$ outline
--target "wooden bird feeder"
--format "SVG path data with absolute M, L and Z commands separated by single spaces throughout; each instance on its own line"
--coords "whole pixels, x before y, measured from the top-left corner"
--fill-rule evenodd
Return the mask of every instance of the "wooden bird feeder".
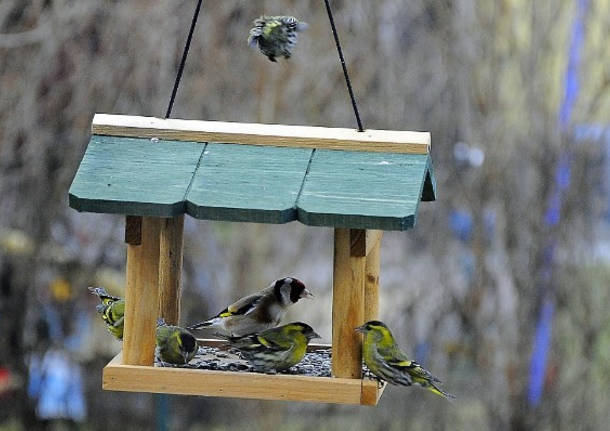
M 181 120 L 97 114 L 93 119 L 91 140 L 70 189 L 69 206 L 79 211 L 120 214 L 126 216 L 127 263 L 126 268 L 126 303 L 123 351 L 103 369 L 103 388 L 109 390 L 334 403 L 376 405 L 383 391 L 376 381 L 361 376 L 361 338 L 353 329 L 366 321 L 377 317 L 380 244 L 383 230 L 405 230 L 414 226 L 419 202 L 435 200 L 435 185 L 430 154 L 430 134 L 422 132 L 368 130 L 361 132 L 349 129 Z M 179 368 L 154 367 L 155 323 L 158 315 L 173 323 L 179 321 L 184 213 L 198 219 L 281 224 L 296 220 L 307 225 L 334 227 L 334 258 L 332 324 L 332 378 L 280 374 L 274 375 Z

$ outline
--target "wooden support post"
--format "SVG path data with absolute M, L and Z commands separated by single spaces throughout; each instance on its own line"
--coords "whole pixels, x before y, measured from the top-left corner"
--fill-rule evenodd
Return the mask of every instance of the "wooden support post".
M 166 323 L 175 325 L 179 324 L 180 316 L 180 297 L 181 275 L 183 260 L 183 239 L 184 215 L 171 218 L 161 219 L 160 238 L 159 273 L 159 316 L 165 319 Z
M 124 336 L 122 362 L 127 365 L 153 365 L 154 359 L 156 321 L 158 312 L 159 256 L 159 234 L 161 219 L 144 217 L 141 220 L 141 245 L 128 244 L 127 255 L 125 307 Z
M 365 238 L 365 231 L 336 228 L 334 235 L 333 307 L 332 312 L 332 376 L 343 378 L 361 378 L 361 336 L 353 330 L 364 322 L 364 300 L 365 266 L 366 257 L 357 255 L 360 248 L 358 244 L 359 238 Z
M 380 250 L 382 234 L 382 231 L 376 231 L 380 233 L 376 240 L 372 245 L 366 257 L 365 273 L 366 275 L 365 284 L 364 321 L 376 320 L 378 319 L 379 307 L 379 285 L 380 263 Z

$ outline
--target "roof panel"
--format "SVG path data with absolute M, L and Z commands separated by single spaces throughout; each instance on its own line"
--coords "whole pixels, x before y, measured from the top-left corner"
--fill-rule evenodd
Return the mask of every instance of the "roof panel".
M 188 213 L 196 218 L 205 219 L 235 221 L 247 221 L 269 223 L 284 223 L 296 219 L 295 204 L 304 179 L 312 151 L 310 149 L 214 143 L 209 143 L 206 148 L 202 162 L 194 178 L 187 196 Z
M 168 217 L 184 213 L 185 209 L 184 200 L 185 194 L 205 145 L 201 143 L 113 137 L 93 135 L 90 141 L 82 162 L 76 174 L 69 192 L 70 206 L 80 211 L 115 213 L 134 215 Z
M 427 170 L 428 155 L 394 154 L 324 150 L 316 150 L 300 197 L 297 204 L 299 211 L 299 220 L 306 224 L 313 225 L 394 230 L 403 230 L 413 226 L 418 205 L 422 195 L 422 189 Z
M 406 154 L 339 150 L 298 148 L 226 143 L 205 143 L 93 135 L 70 190 L 70 206 L 80 211 L 85 211 L 147 216 L 168 217 L 185 213 L 201 219 L 271 223 L 283 223 L 297 219 L 307 225 L 392 230 L 404 230 L 414 226 L 419 200 L 435 200 L 436 190 L 429 154 Z

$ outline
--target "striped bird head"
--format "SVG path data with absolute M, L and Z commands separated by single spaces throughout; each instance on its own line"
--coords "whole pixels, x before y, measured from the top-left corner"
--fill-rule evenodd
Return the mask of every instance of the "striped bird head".
M 311 326 L 302 322 L 294 322 L 284 326 L 285 330 L 289 332 L 295 332 L 303 334 L 307 339 L 308 341 L 317 338 L 321 338 L 313 329 Z
M 305 286 L 303 282 L 295 278 L 289 277 L 284 277 L 286 278 L 279 279 L 274 282 L 274 293 L 279 303 L 283 306 L 291 305 L 303 298 L 312 299 L 314 296 Z
M 195 338 L 191 334 L 187 332 L 181 331 L 177 333 L 177 340 L 180 351 L 185 363 L 189 362 L 197 348 L 197 342 Z
M 391 332 L 387 326 L 382 321 L 372 320 L 356 328 L 355 327 L 355 331 L 363 334 L 367 337 L 371 337 L 378 341 L 392 341 L 393 337 Z

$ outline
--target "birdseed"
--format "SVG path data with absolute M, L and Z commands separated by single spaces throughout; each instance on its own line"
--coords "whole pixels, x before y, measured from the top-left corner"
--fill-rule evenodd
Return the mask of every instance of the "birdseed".
M 157 357 L 155 366 L 162 367 L 174 367 L 220 371 L 249 372 L 255 372 L 253 367 L 248 361 L 241 357 L 240 353 L 236 350 L 232 349 L 226 350 L 226 349 L 209 346 L 200 346 L 196 355 L 188 364 L 181 366 L 177 366 L 161 362 Z M 327 349 L 316 349 L 306 354 L 301 362 L 287 370 L 279 372 L 279 374 L 300 375 L 315 377 L 331 377 L 331 348 Z M 363 364 L 363 375 L 368 375 L 368 369 Z

